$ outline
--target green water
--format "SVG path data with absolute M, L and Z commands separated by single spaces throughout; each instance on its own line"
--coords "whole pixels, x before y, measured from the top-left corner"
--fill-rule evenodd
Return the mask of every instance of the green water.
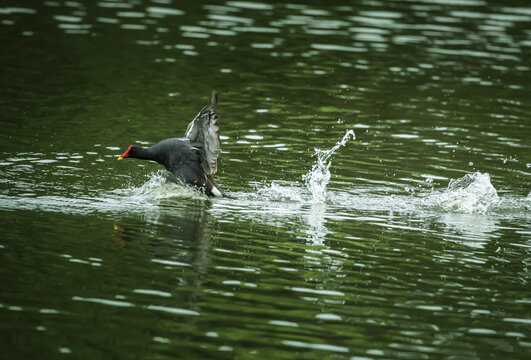
M 161 0 L 80 2 L 72 1 L 0 1 L 0 126 L 0 354 L 7 359 L 57 358 L 148 359 L 528 359 L 531 355 L 531 296 L 529 284 L 531 237 L 531 88 L 531 8 L 527 1 L 356 1 L 269 3 L 234 1 L 183 2 Z M 158 164 L 132 160 L 115 161 L 129 144 L 151 145 L 164 138 L 183 136 L 188 123 L 209 100 L 212 88 L 218 91 L 222 149 L 216 181 L 236 199 L 208 198 L 192 190 L 165 183 L 165 174 Z M 320 163 L 315 148 L 323 156 L 350 131 L 356 134 Z

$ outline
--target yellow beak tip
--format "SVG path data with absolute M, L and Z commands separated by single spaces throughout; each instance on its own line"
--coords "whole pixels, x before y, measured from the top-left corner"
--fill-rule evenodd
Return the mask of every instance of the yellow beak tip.
M 117 159 L 119 160 L 123 160 L 123 157 L 121 156 Z

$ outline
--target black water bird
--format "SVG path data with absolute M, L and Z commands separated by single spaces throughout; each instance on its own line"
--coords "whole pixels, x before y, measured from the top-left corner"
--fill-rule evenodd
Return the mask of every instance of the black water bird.
M 228 196 L 213 179 L 213 175 L 217 170 L 217 160 L 220 150 L 218 117 L 215 112 L 218 101 L 217 93 L 212 91 L 211 104 L 204 107 L 189 125 L 184 138 L 171 138 L 163 140 L 149 148 L 130 145 L 118 160 L 129 158 L 144 159 L 154 161 L 164 166 L 170 173 L 169 179 L 174 182 L 191 185 L 199 189 L 209 196 Z

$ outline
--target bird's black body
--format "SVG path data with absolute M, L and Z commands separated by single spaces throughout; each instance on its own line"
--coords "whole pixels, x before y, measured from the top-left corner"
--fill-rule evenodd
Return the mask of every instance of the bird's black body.
M 149 148 L 131 145 L 119 159 L 128 158 L 144 159 L 154 161 L 164 166 L 170 173 L 169 179 L 174 182 L 191 185 L 199 189 L 209 196 L 218 195 L 226 196 L 222 189 L 217 185 L 212 176 L 217 171 L 217 158 L 219 151 L 219 140 L 217 120 L 217 116 L 214 111 L 217 101 L 217 96 L 214 91 L 212 98 L 211 105 L 204 108 L 190 124 L 185 138 L 171 138 L 163 140 Z
M 154 161 L 164 166 L 172 174 L 169 179 L 175 182 L 192 185 L 202 190 L 208 195 L 213 195 L 212 190 L 213 185 L 205 175 L 201 162 L 201 157 L 200 150 L 192 145 L 188 139 L 184 138 L 172 138 L 163 140 L 151 147 L 147 148 L 132 146 L 127 157 Z

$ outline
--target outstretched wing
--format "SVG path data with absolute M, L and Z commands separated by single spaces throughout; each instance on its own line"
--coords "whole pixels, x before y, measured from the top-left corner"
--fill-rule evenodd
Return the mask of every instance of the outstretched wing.
M 215 111 L 218 100 L 217 92 L 213 91 L 212 93 L 211 104 L 203 108 L 190 124 L 188 126 L 185 137 L 190 141 L 192 145 L 200 149 L 201 155 L 201 162 L 204 170 L 207 175 L 214 174 L 217 170 L 217 160 L 220 150 L 219 127 L 217 122 L 218 117 Z

